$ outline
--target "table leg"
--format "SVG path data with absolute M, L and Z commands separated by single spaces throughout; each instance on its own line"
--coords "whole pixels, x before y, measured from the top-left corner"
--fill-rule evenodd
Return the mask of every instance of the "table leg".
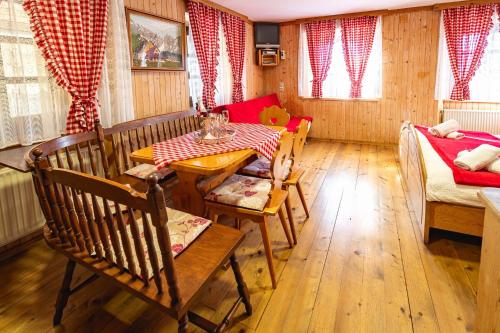
M 203 195 L 198 189 L 196 185 L 202 176 L 198 174 L 177 171 L 178 182 L 172 190 L 172 198 L 176 209 L 184 211 L 194 215 L 203 217 L 205 213 L 205 205 Z

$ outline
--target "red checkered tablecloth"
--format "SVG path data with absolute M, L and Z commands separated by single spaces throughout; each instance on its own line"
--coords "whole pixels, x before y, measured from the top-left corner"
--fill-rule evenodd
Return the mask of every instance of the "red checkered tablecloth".
M 191 133 L 162 142 L 153 145 L 153 156 L 155 164 L 158 169 L 165 167 L 174 162 L 200 157 L 247 149 L 253 149 L 267 158 L 271 160 L 274 153 L 277 148 L 280 137 L 280 132 L 259 124 L 238 124 L 232 123 L 225 127 L 236 131 L 234 139 L 230 142 L 218 144 L 199 144 L 194 141 L 194 134 Z

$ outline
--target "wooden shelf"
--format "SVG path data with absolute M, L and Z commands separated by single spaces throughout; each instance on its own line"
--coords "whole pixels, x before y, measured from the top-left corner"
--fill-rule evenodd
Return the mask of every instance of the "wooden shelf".
M 279 54 L 279 50 L 277 49 L 258 49 L 257 52 L 258 65 L 267 67 L 272 66 L 277 66 L 279 63 L 280 59 Z

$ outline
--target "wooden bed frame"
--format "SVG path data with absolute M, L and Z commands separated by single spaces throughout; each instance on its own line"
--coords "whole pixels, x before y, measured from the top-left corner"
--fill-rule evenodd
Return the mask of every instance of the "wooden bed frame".
M 441 202 L 430 201 L 426 200 L 426 184 L 427 172 L 423 159 L 421 148 L 413 125 L 409 122 L 404 122 L 400 130 L 399 147 L 399 160 L 402 173 L 402 180 L 405 190 L 409 207 L 414 213 L 421 230 L 424 243 L 429 243 L 429 234 L 431 228 L 441 229 L 470 235 L 482 237 L 484 213 L 485 209 L 471 206 Z

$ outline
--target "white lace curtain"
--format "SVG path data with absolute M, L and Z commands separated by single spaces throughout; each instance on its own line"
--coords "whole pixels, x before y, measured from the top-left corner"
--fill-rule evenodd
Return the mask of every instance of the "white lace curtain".
M 65 114 L 58 99 L 65 99 L 64 93 L 51 81 L 44 67 L 44 61 L 34 43 L 29 25 L 29 20 L 22 6 L 22 0 L 0 0 L 0 148 L 18 144 L 27 144 L 58 136 L 64 126 Z
M 28 17 L 22 7 L 23 0 L 0 0 L 0 148 L 19 144 L 26 145 L 60 136 L 65 130 L 66 115 L 70 104 L 69 95 L 55 84 L 45 69 L 45 63 L 34 43 Z M 100 117 L 103 125 L 108 126 L 134 118 L 128 39 L 123 0 L 109 1 L 108 37 L 102 78 L 98 93 L 101 106 Z
M 100 119 L 103 126 L 107 127 L 119 123 L 134 119 L 131 67 L 128 39 L 124 6 L 123 0 L 114 0 L 108 2 L 108 21 L 107 42 L 101 82 L 98 92 L 98 97 L 101 105 L 100 112 Z
M 493 13 L 493 26 L 488 37 L 488 44 L 485 50 L 481 63 L 474 76 L 469 84 L 470 92 L 470 100 L 488 102 L 500 102 L 500 90 L 495 82 L 500 82 L 500 26 L 498 18 L 498 13 Z M 437 69 L 435 99 L 444 100 L 450 99 L 451 94 L 454 84 L 454 79 L 451 68 L 446 41 L 442 15 L 441 14 L 439 47 L 438 56 L 438 65 Z

